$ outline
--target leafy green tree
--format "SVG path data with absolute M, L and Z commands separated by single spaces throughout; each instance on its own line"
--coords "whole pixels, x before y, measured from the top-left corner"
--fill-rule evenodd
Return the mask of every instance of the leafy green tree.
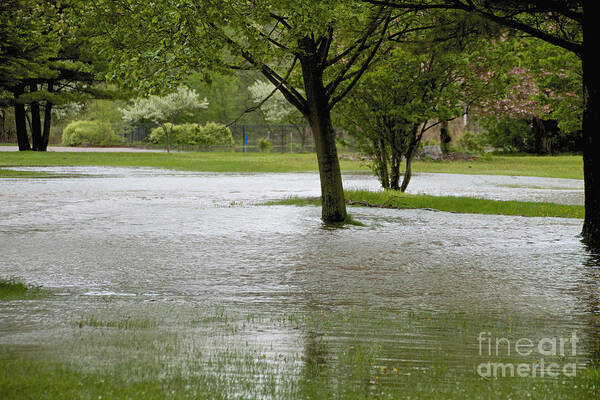
M 159 125 L 162 129 L 164 133 L 167 152 L 170 152 L 171 132 L 173 128 L 172 121 L 181 116 L 195 109 L 204 108 L 208 108 L 208 103 L 207 99 L 200 100 L 194 90 L 191 90 L 184 86 L 180 86 L 177 90 L 164 96 L 152 95 L 146 98 L 139 98 L 135 100 L 132 105 L 121 110 L 124 120 L 129 123 L 144 122 L 150 121 Z
M 340 120 L 349 133 L 357 139 L 360 150 L 372 156 L 374 170 L 384 188 L 405 191 L 412 176 L 412 162 L 425 132 L 436 126 L 461 115 L 468 104 L 467 99 L 459 94 L 462 90 L 468 78 L 469 57 L 464 53 L 433 45 L 428 46 L 416 45 L 398 47 L 372 69 L 344 102 Z M 405 162 L 404 177 L 400 183 L 400 167 L 403 158 Z
M 358 1 L 264 0 L 245 2 L 230 0 L 197 1 L 171 0 L 155 0 L 149 8 L 146 3 L 130 0 L 120 1 L 96 0 L 96 13 L 92 18 L 108 39 L 105 54 L 112 49 L 110 55 L 115 72 L 111 77 L 144 89 L 157 91 L 195 71 L 251 70 L 260 72 L 305 118 L 311 126 L 316 145 L 319 166 L 324 220 L 333 222 L 346 220 L 346 211 L 334 132 L 331 120 L 331 111 L 356 85 L 386 39 L 393 37 L 397 38 L 413 27 L 414 20 L 404 19 L 401 13 L 393 14 L 381 7 L 374 7 Z

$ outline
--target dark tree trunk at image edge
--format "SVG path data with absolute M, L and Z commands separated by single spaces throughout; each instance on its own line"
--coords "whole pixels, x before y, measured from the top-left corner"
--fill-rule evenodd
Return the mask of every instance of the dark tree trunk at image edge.
M 19 151 L 26 151 L 31 150 L 27 130 L 26 115 L 25 108 L 24 104 L 15 102 L 14 107 L 15 123 L 18 145 Z M 15 99 L 19 99 L 17 98 L 24 93 L 24 86 L 20 86 L 15 89 L 14 94 Z
M 335 134 L 332 123 L 328 97 L 323 82 L 322 71 L 317 62 L 315 51 L 307 51 L 305 56 L 300 58 L 307 100 L 307 117 L 313 133 L 317 155 L 321 187 L 322 209 L 322 219 L 326 222 L 343 222 L 347 216 L 340 168 L 335 140 Z
M 589 12 L 585 14 L 584 33 L 584 44 L 586 39 L 588 45 L 583 48 L 582 62 L 583 68 L 584 99 L 585 103 L 583 117 L 583 152 L 585 199 L 585 219 L 582 234 L 584 242 L 594 249 L 600 249 L 600 180 L 598 176 L 600 169 L 600 163 L 597 159 L 600 155 L 600 139 L 595 132 L 600 126 L 600 113 L 595 109 L 599 104 L 598 73 L 600 66 L 599 60 L 595 54 L 595 43 L 591 40 L 598 31 L 594 26 L 596 22 L 591 19 L 596 17 Z

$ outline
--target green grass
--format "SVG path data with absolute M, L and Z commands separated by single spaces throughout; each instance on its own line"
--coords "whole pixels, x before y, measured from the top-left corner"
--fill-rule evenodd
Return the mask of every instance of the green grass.
M 581 156 L 566 155 L 562 156 L 529 156 L 485 155 L 474 161 L 436 161 L 414 162 L 414 170 L 417 172 L 439 172 L 465 174 L 478 174 L 524 176 L 548 177 L 576 179 L 583 179 L 583 165 Z
M 45 294 L 44 290 L 39 287 L 35 286 L 28 285 L 23 282 L 13 278 L 7 279 L 0 278 L 0 301 L 5 301 L 9 300 L 22 299 L 36 298 Z
M 249 153 L 217 152 L 171 153 L 74 153 L 50 152 L 46 153 L 36 152 L 0 152 L 0 166 L 113 166 L 136 167 L 153 167 L 178 170 L 217 172 L 302 172 L 317 171 L 316 155 L 311 154 Z M 580 156 L 497 156 L 487 155 L 473 161 L 416 161 L 413 166 L 415 172 L 425 172 L 530 176 L 583 179 L 582 161 Z M 365 162 L 341 159 L 340 163 L 343 171 L 370 171 L 369 167 Z
M 345 198 L 350 203 L 363 202 L 385 208 L 412 209 L 430 209 L 449 212 L 497 215 L 509 215 L 531 217 L 547 217 L 584 218 L 584 207 L 576 205 L 566 205 L 551 203 L 508 201 L 501 201 L 464 197 L 417 195 L 413 195 L 392 191 L 384 191 L 374 192 L 362 190 L 351 190 L 345 192 Z M 265 203 L 269 205 L 290 205 L 303 206 L 320 204 L 320 198 L 291 198 Z

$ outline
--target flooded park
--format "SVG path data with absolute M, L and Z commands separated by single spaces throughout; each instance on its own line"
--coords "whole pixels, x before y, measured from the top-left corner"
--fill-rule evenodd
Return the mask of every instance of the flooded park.
M 177 0 L 1 0 L 0 5 L 0 400 L 384 400 L 600 399 L 600 158 L 599 124 L 595 28 L 590 1 L 392 0 L 199 1 Z
M 476 379 L 484 363 L 498 361 L 534 364 L 554 360 L 559 375 L 530 378 L 528 385 L 562 385 L 568 394 L 574 389 L 565 381 L 563 365 L 581 372 L 597 359 L 600 319 L 600 261 L 589 254 L 578 238 L 582 223 L 579 219 L 463 214 L 414 209 L 400 210 L 353 207 L 349 211 L 363 226 L 332 227 L 320 221 L 320 206 L 264 205 L 269 201 L 295 196 L 319 196 L 317 173 L 256 174 L 179 172 L 146 168 L 85 167 L 23 167 L 14 169 L 52 173 L 52 177 L 0 179 L 0 272 L 49 290 L 39 298 L 5 301 L 0 309 L 0 345 L 12 358 L 48 359 L 110 379 L 125 376 L 132 380 L 191 379 L 184 392 L 199 397 L 207 385 L 226 397 L 278 398 L 288 392 L 327 399 L 333 393 L 412 393 L 420 399 L 430 386 L 459 398 L 461 382 Z M 582 204 L 582 181 L 570 179 L 440 174 L 416 174 L 412 192 Z M 535 345 L 544 338 L 571 338 L 576 334 L 578 351 L 547 354 Z M 369 174 L 344 174 L 344 186 L 377 190 L 378 181 Z M 488 388 L 512 382 L 509 377 L 483 379 L 482 398 L 489 398 Z M 515 341 L 530 341 L 527 356 L 515 353 Z M 580 398 L 586 398 L 594 389 L 581 386 Z M 497 349 L 496 338 L 504 338 Z

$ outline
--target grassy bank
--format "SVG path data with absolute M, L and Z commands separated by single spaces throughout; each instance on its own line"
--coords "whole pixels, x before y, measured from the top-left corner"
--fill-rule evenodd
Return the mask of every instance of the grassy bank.
M 525 202 L 515 201 L 499 201 L 464 197 L 444 196 L 413 195 L 390 191 L 373 192 L 361 190 L 345 191 L 345 197 L 349 204 L 359 206 L 370 206 L 386 208 L 409 209 L 430 209 L 449 212 L 497 215 L 509 215 L 531 217 L 549 217 L 584 218 L 584 207 L 576 205 L 566 205 L 551 203 Z M 270 205 L 320 205 L 320 198 L 289 198 L 268 203 Z
M 83 152 L 73 153 L 51 152 L 46 153 L 32 152 L 1 152 L 0 157 L 0 166 L 112 166 L 135 167 L 153 167 L 179 170 L 217 172 L 304 172 L 317 171 L 316 155 L 310 154 L 248 153 L 248 154 L 228 152 L 212 153 L 103 153 Z M 583 179 L 581 156 L 559 156 L 549 157 L 527 156 L 495 156 L 487 155 L 477 160 L 471 161 L 419 161 L 414 163 L 414 172 L 424 172 L 532 176 Z M 352 160 L 342 157 L 340 163 L 343 171 L 370 171 L 369 167 L 364 161 Z

